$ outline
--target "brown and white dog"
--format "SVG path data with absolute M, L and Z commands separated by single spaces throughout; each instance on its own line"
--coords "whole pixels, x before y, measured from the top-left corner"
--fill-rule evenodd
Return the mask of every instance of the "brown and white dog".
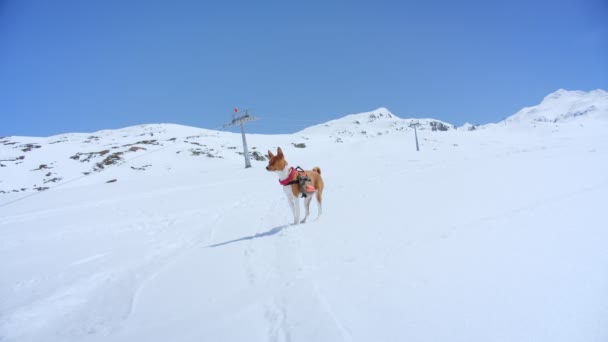
M 306 197 L 305 202 L 306 213 L 304 218 L 300 223 L 300 205 L 298 199 L 300 192 L 300 187 L 297 181 L 298 174 L 294 168 L 288 166 L 287 162 L 280 147 L 279 146 L 276 157 L 271 151 L 268 151 L 269 163 L 266 169 L 269 171 L 278 173 L 280 183 L 283 187 L 294 216 L 294 224 L 305 223 L 310 213 L 310 203 L 313 196 L 313 192 Z M 305 170 L 306 174 L 311 180 L 314 188 L 318 206 L 318 214 L 317 219 L 321 216 L 322 210 L 322 195 L 324 184 L 321 175 L 321 171 L 319 167 L 315 167 L 311 170 Z

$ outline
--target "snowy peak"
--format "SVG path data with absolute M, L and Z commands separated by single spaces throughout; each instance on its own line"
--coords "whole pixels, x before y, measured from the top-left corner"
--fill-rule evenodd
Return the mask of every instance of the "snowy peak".
M 365 125 L 367 124 L 393 122 L 400 120 L 401 119 L 392 113 L 388 109 L 381 107 L 377 109 L 369 112 L 365 112 L 354 114 L 350 114 L 335 120 L 332 120 L 325 123 L 307 128 L 305 130 L 309 130 L 321 127 L 333 127 L 354 125 Z
M 369 138 L 397 132 L 413 130 L 410 126 L 415 123 L 419 124 L 417 129 L 436 131 L 446 131 L 456 129 L 453 125 L 434 119 L 403 119 L 395 115 L 388 109 L 382 107 L 372 111 L 347 115 L 341 118 L 307 128 L 297 134 L 324 135 L 328 135 L 334 137 L 356 137 L 356 136 Z
M 608 120 L 608 92 L 600 89 L 588 92 L 580 91 L 571 91 L 560 89 L 559 90 L 546 96 L 540 104 L 532 107 L 527 107 L 522 109 L 518 112 L 505 120 L 508 123 L 533 122 L 566 122 L 583 119 L 595 119 Z
M 399 118 L 387 109 L 382 107 L 375 110 L 374 111 L 348 115 L 341 119 L 336 120 L 334 121 L 349 120 L 353 120 L 353 122 L 358 124 L 367 123 L 372 123 L 376 121 L 391 121 L 395 119 L 397 120 L 401 118 Z

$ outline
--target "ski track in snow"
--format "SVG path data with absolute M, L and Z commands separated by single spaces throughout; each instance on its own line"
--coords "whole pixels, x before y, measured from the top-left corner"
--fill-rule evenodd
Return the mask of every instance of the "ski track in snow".
M 312 268 L 303 261 L 302 253 L 300 253 L 300 246 L 298 242 L 293 250 L 298 261 L 299 268 L 304 275 L 305 279 L 311 283 L 313 296 L 321 306 L 321 310 L 331 319 L 327 320 L 332 323 L 338 331 L 342 341 L 350 342 L 353 340 L 350 334 L 344 326 L 327 299 L 323 294 L 322 290 L 314 276 L 311 275 L 309 271 Z
M 301 324 L 302 316 L 298 317 L 299 307 L 289 302 L 293 298 L 302 298 L 314 308 L 314 312 L 306 313 L 317 318 L 325 317 L 329 319 L 319 319 L 323 322 L 328 322 L 334 325 L 333 329 L 338 332 L 336 340 L 347 341 L 353 341 L 332 310 L 330 304 L 323 295 L 318 285 L 306 270 L 310 268 L 303 259 L 299 250 L 301 236 L 311 229 L 315 229 L 314 219 L 307 224 L 280 226 L 269 231 L 278 230 L 271 239 L 267 239 L 263 245 L 254 239 L 248 239 L 244 254 L 249 283 L 253 286 L 265 288 L 267 293 L 264 302 L 264 311 L 268 326 L 268 341 L 277 342 L 285 342 L 292 341 L 290 325 L 295 324 Z M 259 227 L 268 227 L 265 217 L 272 217 L 273 213 L 285 211 L 290 214 L 287 206 L 281 201 L 275 200 L 266 214 L 261 217 Z M 256 237 L 266 236 L 265 233 L 257 232 Z M 315 215 L 314 208 L 311 208 L 311 215 Z
M 137 299 L 140 289 L 150 280 L 163 271 L 166 267 L 170 267 L 171 263 L 177 259 L 182 255 L 187 253 L 191 250 L 202 246 L 213 240 L 216 228 L 226 216 L 231 215 L 237 209 L 250 201 L 254 198 L 254 195 L 250 195 L 243 199 L 239 200 L 232 206 L 227 208 L 223 211 L 216 214 L 214 218 L 210 220 L 209 231 L 207 234 L 203 233 L 193 239 L 188 243 L 182 246 L 173 254 L 165 257 L 154 265 L 154 269 L 149 271 L 146 277 L 139 282 L 131 297 L 131 302 L 135 303 Z
M 275 253 L 266 253 L 256 247 L 256 238 L 248 239 L 244 254 L 247 276 L 251 286 L 256 287 L 267 287 L 267 293 L 264 299 L 264 314 L 268 327 L 268 341 L 273 342 L 291 342 L 290 332 L 289 334 L 286 300 L 284 289 L 288 282 L 285 272 L 290 272 L 286 267 L 295 267 L 295 265 L 284 265 L 289 262 L 292 252 L 279 250 L 277 244 L 281 244 L 287 235 L 290 228 L 295 228 L 295 226 L 289 226 L 285 225 L 274 228 L 267 232 L 258 232 L 255 236 L 259 237 L 264 236 L 270 232 L 277 237 L 269 242 Z M 280 212 L 283 208 L 279 205 L 279 201 L 275 200 L 266 213 L 260 219 L 259 227 L 266 227 L 265 218 L 273 213 Z
M 509 218 L 515 217 L 524 213 L 533 213 L 536 209 L 549 206 L 557 202 L 562 202 L 576 198 L 591 192 L 605 192 L 608 185 L 608 182 L 603 182 L 595 185 L 584 187 L 557 195 L 545 198 L 540 198 L 525 204 L 493 215 L 480 217 L 466 223 L 463 223 L 457 226 L 451 226 L 444 231 L 437 232 L 435 239 L 446 239 L 453 235 L 454 233 L 463 234 L 463 228 L 472 228 L 476 227 L 479 229 L 482 227 L 492 226 L 491 223 Z M 468 233 L 473 233 L 472 231 Z
M 73 282 L 69 287 L 60 288 L 58 291 L 41 294 L 38 300 L 17 308 L 7 308 L 12 312 L 10 316 L 4 316 L 0 320 L 0 331 L 7 331 L 14 337 L 27 336 L 30 331 L 49 329 L 53 323 L 70 320 L 80 316 L 83 323 L 80 327 L 66 325 L 58 335 L 68 335 L 108 334 L 115 330 L 130 314 L 141 287 L 180 255 L 213 239 L 215 227 L 223 218 L 232 213 L 237 208 L 245 205 L 253 199 L 255 195 L 249 195 L 217 214 L 211 219 L 209 232 L 204 232 L 177 240 L 177 244 L 164 244 L 137 263 L 115 268 L 108 272 L 99 272 Z M 29 214 L 5 217 L 0 224 L 7 225 L 18 222 L 52 216 L 61 216 L 61 213 L 78 211 L 106 206 L 114 207 L 119 203 L 135 199 L 141 199 L 142 193 L 137 196 L 128 196 L 118 199 L 73 205 Z M 171 230 L 179 217 L 161 216 L 151 228 L 148 223 L 138 223 L 138 219 L 133 220 L 133 224 L 127 224 L 124 231 L 141 231 L 156 234 Z M 86 267 L 88 263 L 99 262 L 115 251 L 93 254 L 70 263 L 67 267 Z M 112 302 L 111 298 L 107 298 L 107 294 L 112 295 L 117 294 L 122 297 L 118 302 L 124 304 L 120 307 L 107 308 L 99 312 L 85 309 L 92 306 L 102 306 L 105 299 Z M 34 287 L 47 279 L 32 279 L 23 284 L 21 292 Z M 63 229 L 56 237 L 58 241 L 63 240 L 67 235 L 78 233 L 77 226 L 72 230 Z M 222 182 L 213 186 L 242 183 L 243 179 L 234 181 Z M 30 325 L 27 330 L 19 329 L 26 322 L 37 322 Z M 150 216 L 149 213 L 143 212 L 133 216 L 139 218 Z M 56 282 L 61 282 L 62 274 L 52 275 Z M 196 216 L 200 209 L 187 214 Z M 151 243 L 159 243 L 152 238 Z
M 302 298 L 308 305 L 312 305 L 314 311 L 306 313 L 315 317 L 328 317 L 320 320 L 332 324 L 337 340 L 346 341 L 353 341 L 332 310 L 329 302 L 325 299 L 319 286 L 305 269 L 309 268 L 299 252 L 301 235 L 306 234 L 306 230 L 315 229 L 316 202 L 311 205 L 311 213 L 313 220 L 307 224 L 278 226 L 269 229 L 276 221 L 277 213 L 286 221 L 290 221 L 291 213 L 278 187 L 278 196 L 259 218 L 257 226 L 257 232 L 253 235 L 209 245 L 208 248 L 219 248 L 236 243 L 244 243 L 243 254 L 246 275 L 250 286 L 263 293 L 260 299 L 263 303 L 263 311 L 267 326 L 267 341 L 285 342 L 294 340 L 291 335 L 292 325 L 305 323 L 298 306 L 290 302 L 295 298 Z M 248 206 L 247 201 L 239 201 L 232 210 L 238 211 L 238 206 Z M 221 217 L 217 217 L 217 221 L 221 221 Z

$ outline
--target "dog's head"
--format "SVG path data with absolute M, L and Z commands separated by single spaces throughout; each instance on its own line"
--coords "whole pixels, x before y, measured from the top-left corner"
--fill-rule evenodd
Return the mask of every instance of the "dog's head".
M 269 149 L 268 153 L 269 163 L 267 167 L 265 168 L 269 171 L 282 171 L 287 166 L 287 162 L 284 157 L 283 153 L 280 147 L 277 150 L 277 155 L 274 155 Z

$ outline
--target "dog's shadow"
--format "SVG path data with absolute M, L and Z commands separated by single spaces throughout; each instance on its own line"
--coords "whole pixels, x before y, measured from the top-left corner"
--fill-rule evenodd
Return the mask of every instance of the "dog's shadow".
M 242 241 L 251 240 L 271 236 L 276 234 L 280 232 L 289 226 L 290 225 L 282 225 L 284 226 L 279 226 L 262 233 L 258 233 L 254 235 L 244 237 L 232 240 L 206 246 L 208 248 L 218 247 Z

